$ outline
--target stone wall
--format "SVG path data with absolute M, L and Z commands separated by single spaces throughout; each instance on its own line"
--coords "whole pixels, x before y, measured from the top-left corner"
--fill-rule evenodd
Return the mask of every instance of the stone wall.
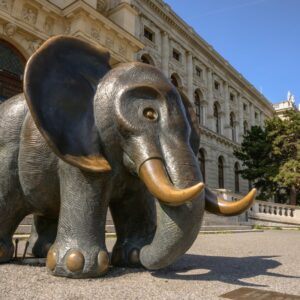
M 206 184 L 213 188 L 219 188 L 219 182 L 218 159 L 222 158 L 223 166 L 224 188 L 237 192 L 234 167 L 237 161 L 233 155 L 233 150 L 239 147 L 245 129 L 255 125 L 262 126 L 265 119 L 273 115 L 272 105 L 239 73 L 187 24 L 175 14 L 169 6 L 160 0 L 121 0 L 107 1 L 103 0 L 69 1 L 53 0 L 49 1 L 41 0 L 1 0 L 0 5 L 0 39 L 4 40 L 20 51 L 26 59 L 47 39 L 51 36 L 61 34 L 71 35 L 108 48 L 112 55 L 111 62 L 113 66 L 121 62 L 140 60 L 150 63 L 161 69 L 189 98 L 199 116 L 199 126 L 201 130 L 201 149 L 205 156 Z M 248 189 L 248 183 L 239 177 L 239 192 L 246 193 Z

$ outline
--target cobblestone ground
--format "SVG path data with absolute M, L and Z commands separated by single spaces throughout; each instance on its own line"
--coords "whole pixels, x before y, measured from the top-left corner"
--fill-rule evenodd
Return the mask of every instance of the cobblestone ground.
M 220 295 L 241 287 L 252 287 L 296 295 L 300 295 L 300 231 L 279 231 L 273 231 L 227 234 L 200 234 L 190 251 L 175 264 L 161 271 L 151 272 L 140 269 L 134 269 L 112 268 L 106 277 L 98 279 L 74 280 L 54 277 L 48 274 L 44 266 L 26 266 L 13 263 L 0 265 L 0 299 L 46 299 L 68 299 L 73 300 L 100 299 L 219 299 Z M 107 242 L 108 248 L 111 249 L 115 239 L 109 238 Z

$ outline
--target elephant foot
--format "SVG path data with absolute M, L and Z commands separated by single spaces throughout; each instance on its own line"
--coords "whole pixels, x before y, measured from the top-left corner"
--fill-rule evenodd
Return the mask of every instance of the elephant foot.
M 34 256 L 35 257 L 39 258 L 43 258 L 47 257 L 47 254 L 52 245 L 53 244 L 49 242 L 41 243 L 36 243 L 29 240 L 28 253 Z
M 4 263 L 10 261 L 12 259 L 14 252 L 14 246 L 12 242 L 1 242 L 0 240 L 0 263 Z
M 51 219 L 40 216 L 34 215 L 34 223 L 32 224 L 32 228 L 30 236 L 29 241 L 28 253 L 36 257 L 41 258 L 45 258 L 50 248 L 54 242 L 56 237 L 57 227 L 57 219 Z
M 138 267 L 142 267 L 139 257 L 141 246 L 133 243 L 129 243 L 127 242 L 122 244 L 117 242 L 113 249 L 111 260 L 112 265 L 120 267 L 131 267 L 135 268 Z
M 72 278 L 86 278 L 99 277 L 107 273 L 109 265 L 109 257 L 107 251 L 100 248 L 98 246 L 84 249 L 76 248 L 59 247 L 55 243 L 50 249 L 47 256 L 47 261 L 46 265 L 48 269 L 52 274 L 56 276 L 60 276 Z

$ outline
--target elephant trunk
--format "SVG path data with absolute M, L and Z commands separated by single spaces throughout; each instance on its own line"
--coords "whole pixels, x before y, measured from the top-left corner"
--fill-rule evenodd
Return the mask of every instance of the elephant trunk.
M 196 238 L 200 228 L 204 210 L 204 193 L 197 192 L 192 201 L 175 206 L 171 204 L 166 205 L 161 201 L 157 201 L 157 225 L 156 232 L 151 244 L 145 246 L 141 249 L 140 258 L 142 265 L 149 269 L 156 270 L 167 266 L 172 263 L 189 249 Z M 174 153 L 166 152 L 165 157 L 166 166 L 168 174 L 175 188 L 179 190 L 186 190 L 188 187 L 195 186 L 203 180 L 195 156 L 190 148 L 183 151 L 178 150 Z M 196 189 L 203 189 L 198 186 Z M 186 153 L 183 158 L 182 153 Z M 163 201 L 166 203 L 169 201 Z M 159 195 L 157 195 L 159 200 Z

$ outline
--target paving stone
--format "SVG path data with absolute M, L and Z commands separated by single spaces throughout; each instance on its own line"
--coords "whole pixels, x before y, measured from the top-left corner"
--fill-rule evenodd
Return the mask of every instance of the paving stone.
M 0 299 L 10 300 L 21 299 L 41 299 L 45 300 L 52 299 L 70 300 L 109 299 L 140 299 L 144 300 L 151 299 L 223 299 L 218 296 L 242 287 L 247 287 L 300 296 L 300 231 L 271 230 L 257 233 L 215 234 L 200 234 L 191 249 L 180 259 L 174 264 L 162 270 L 153 272 L 142 269 L 111 268 L 107 276 L 99 279 L 76 280 L 54 277 L 48 274 L 44 266 L 26 266 L 14 263 L 0 265 Z M 111 251 L 116 238 L 107 238 L 107 248 Z

